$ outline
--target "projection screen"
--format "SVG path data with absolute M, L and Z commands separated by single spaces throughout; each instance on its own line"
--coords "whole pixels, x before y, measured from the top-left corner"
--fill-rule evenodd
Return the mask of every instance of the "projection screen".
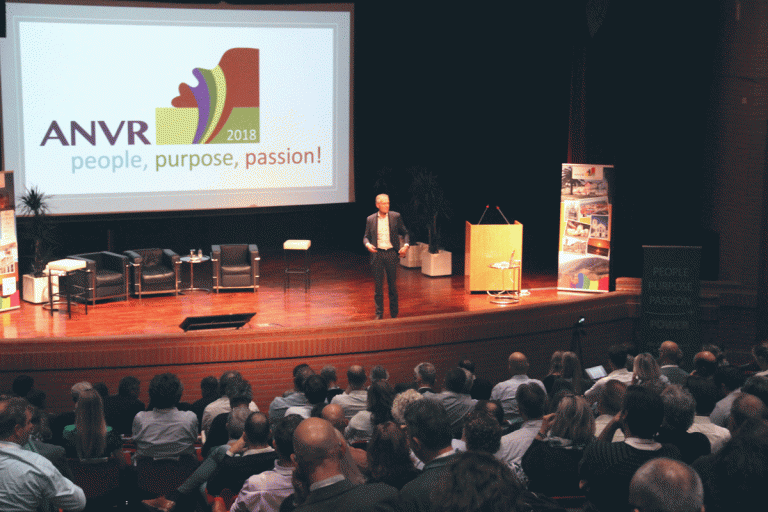
M 319 7 L 329 10 L 278 10 L 157 7 L 120 7 L 7 3 L 7 38 L 0 41 L 0 76 L 2 91 L 4 169 L 14 171 L 17 196 L 34 185 L 51 197 L 52 214 L 87 214 L 329 204 L 353 201 L 353 180 L 351 108 L 352 6 L 345 3 Z

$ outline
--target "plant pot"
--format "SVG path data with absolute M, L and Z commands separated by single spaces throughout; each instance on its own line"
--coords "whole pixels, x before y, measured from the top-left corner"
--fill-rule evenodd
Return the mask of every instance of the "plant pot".
M 49 298 L 48 281 L 48 276 L 39 277 L 35 277 L 31 274 L 25 274 L 23 277 L 23 300 L 30 303 L 37 304 L 42 304 L 48 302 Z M 52 285 L 55 292 L 58 287 L 58 276 L 52 276 Z
M 452 252 L 441 250 L 435 254 L 430 253 L 426 248 L 421 255 L 421 270 L 423 274 L 433 277 L 440 276 L 450 276 L 452 273 Z
M 420 242 L 413 246 L 410 246 L 404 258 L 400 258 L 400 265 L 404 267 L 411 268 L 416 268 L 421 267 L 421 257 L 422 253 L 428 249 L 428 245 L 424 243 Z

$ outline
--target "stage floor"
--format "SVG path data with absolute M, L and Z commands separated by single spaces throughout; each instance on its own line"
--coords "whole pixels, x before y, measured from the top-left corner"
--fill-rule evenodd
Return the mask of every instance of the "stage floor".
M 39 305 L 22 302 L 21 308 L 0 315 L 3 338 L 7 341 L 14 339 L 92 337 L 163 333 L 181 333 L 179 325 L 187 316 L 196 316 L 253 312 L 258 313 L 244 329 L 329 326 L 340 323 L 372 321 L 374 316 L 373 283 L 367 254 L 312 251 L 311 287 L 308 293 L 304 292 L 303 276 L 291 276 L 291 287 L 284 293 L 282 252 L 274 254 L 261 254 L 260 287 L 256 293 L 245 291 L 229 291 L 219 293 L 192 292 L 185 295 L 152 295 L 121 301 L 104 302 L 88 308 L 87 316 L 82 305 L 74 306 L 71 320 L 64 312 L 54 312 L 53 316 Z M 523 288 L 530 290 L 530 295 L 523 297 L 519 305 L 501 305 L 491 303 L 486 293 L 467 294 L 464 290 L 464 276 L 427 277 L 418 268 L 410 269 L 401 267 L 398 276 L 398 287 L 400 298 L 400 318 L 455 312 L 481 311 L 550 302 L 582 296 L 578 293 L 556 291 L 556 275 L 523 275 Z M 211 287 L 209 262 L 195 266 L 195 287 Z M 182 264 L 182 285 L 189 286 L 189 264 Z M 385 291 L 385 321 L 389 318 Z

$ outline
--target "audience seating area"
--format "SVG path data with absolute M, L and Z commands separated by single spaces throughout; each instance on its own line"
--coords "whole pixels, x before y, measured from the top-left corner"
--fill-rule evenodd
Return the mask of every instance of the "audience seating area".
M 711 404 L 703 406 L 705 393 L 718 393 L 718 385 L 727 375 L 729 388 L 743 384 L 744 394 L 754 393 L 759 402 L 768 398 L 768 342 L 755 350 L 756 365 L 748 367 L 730 367 L 724 354 L 703 350 L 697 354 L 690 372 L 680 369 L 662 346 L 659 362 L 648 354 L 632 355 L 631 346 L 612 347 L 606 364 L 607 376 L 593 382 L 582 371 L 574 352 L 555 352 L 549 372 L 541 380 L 528 377 L 528 373 L 544 375 L 542 367 L 531 372 L 524 354 L 517 352 L 509 356 L 510 380 L 489 383 L 475 373 L 472 361 L 461 361 L 459 367 L 436 369 L 428 363 L 414 361 L 414 382 L 401 383 L 372 380 L 371 368 L 351 367 L 338 380 L 333 366 L 315 369 L 299 364 L 294 371 L 295 390 L 273 389 L 274 402 L 258 406 L 266 414 L 284 415 L 283 403 L 326 403 L 322 396 L 334 396 L 330 403 L 340 403 L 344 412 L 357 388 L 358 396 L 369 397 L 352 417 L 357 434 L 386 420 L 397 422 L 409 405 L 397 405 L 402 396 L 409 403 L 424 399 L 442 403 L 448 419 L 458 414 L 462 432 L 449 445 L 455 451 L 486 451 L 502 462 L 515 478 L 519 510 L 609 510 L 596 492 L 605 477 L 620 488 L 609 491 L 625 501 L 635 483 L 615 477 L 629 468 L 621 464 L 608 477 L 591 468 L 600 446 L 625 446 L 624 440 L 617 441 L 611 421 L 600 423 L 602 416 L 626 418 L 620 428 L 628 435 L 651 442 L 667 431 L 681 429 L 670 444 L 660 444 L 666 456 L 681 459 L 694 435 L 708 447 L 687 462 L 696 470 L 716 467 L 720 456 L 731 450 L 732 441 L 718 446 L 707 441 L 714 429 L 696 430 L 694 425 L 709 425 L 709 414 L 723 395 L 710 395 Z M 187 464 L 176 458 L 151 460 L 136 458 L 136 445 L 130 437 L 123 437 L 122 460 L 113 459 L 90 462 L 68 460 L 75 482 L 83 488 L 90 504 L 98 504 L 99 510 L 120 509 L 143 510 L 138 498 L 173 495 L 203 460 L 200 439 L 195 446 L 196 459 Z M 543 486 L 526 455 L 548 443 L 554 446 L 570 445 L 581 450 L 581 461 L 568 472 L 567 467 L 580 459 L 562 459 L 554 452 L 549 452 L 558 467 L 558 478 L 569 479 L 560 489 L 576 489 L 580 480 L 588 482 L 581 495 L 571 493 L 547 495 L 535 491 Z M 196 410 L 200 421 L 205 403 L 251 400 L 251 384 L 233 370 L 219 396 L 210 395 L 192 405 L 181 402 L 178 410 Z M 355 438 L 350 447 L 369 459 L 359 467 L 367 478 L 374 478 L 367 465 L 372 459 L 373 441 Z M 736 419 L 737 401 L 732 418 L 717 434 L 742 439 L 736 420 L 751 426 L 749 418 Z M 761 408 L 753 404 L 739 412 L 763 424 L 768 416 L 764 402 Z M 240 489 L 227 489 L 220 494 L 228 511 Z M 381 389 L 390 393 L 386 413 L 376 412 Z M 717 482 L 712 473 L 701 472 L 706 495 Z M 202 492 L 197 505 L 210 507 L 216 497 Z M 214 246 L 215 257 L 228 262 L 228 248 Z M 682 385 L 671 384 L 665 374 L 685 375 Z M 588 411 L 589 421 L 574 413 L 580 406 Z M 387 371 L 377 366 L 376 378 L 389 379 Z M 258 257 L 246 246 L 250 262 L 258 262 Z M 749 426 L 751 431 L 768 432 L 768 427 Z M 648 427 L 648 418 L 658 415 L 658 423 Z M 362 371 L 365 385 L 353 384 Z M 679 417 L 689 415 L 690 422 L 679 425 Z M 434 379 L 438 372 L 446 377 L 443 383 Z M 580 428 L 586 428 L 586 437 L 578 438 Z M 622 447 L 612 457 L 622 458 Z M 342 390 L 330 388 L 338 381 Z M 669 493 L 683 492 L 673 486 Z M 318 385 L 322 386 L 317 402 Z M 359 466 L 361 459 L 352 457 Z

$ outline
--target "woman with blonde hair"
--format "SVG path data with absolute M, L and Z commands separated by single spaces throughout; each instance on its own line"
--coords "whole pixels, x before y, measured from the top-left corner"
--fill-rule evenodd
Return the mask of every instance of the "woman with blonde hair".
M 660 395 L 669 383 L 667 377 L 661 374 L 660 368 L 658 364 L 651 354 L 647 353 L 641 353 L 634 358 L 633 365 L 633 373 L 632 384 L 636 384 L 644 387 L 655 393 Z
M 579 488 L 579 479 L 578 468 L 585 449 L 595 440 L 595 425 L 593 412 L 586 400 L 581 396 L 565 395 L 560 401 L 556 412 L 543 417 L 542 424 L 531 445 L 522 458 L 521 465 L 529 483 L 529 490 L 542 493 L 548 496 L 575 496 L 583 493 Z
M 555 381 L 551 389 L 551 398 L 559 392 L 563 390 L 567 390 L 577 395 L 582 395 L 589 387 L 585 382 L 580 362 L 576 353 L 568 351 L 562 353 L 562 363 L 560 376 Z
M 98 392 L 94 388 L 80 392 L 75 411 L 75 424 L 65 427 L 64 431 L 65 447 L 68 457 L 84 460 L 106 458 L 112 455 L 117 451 L 117 455 L 120 461 L 119 452 L 122 442 L 119 435 L 106 425 L 102 400 Z

